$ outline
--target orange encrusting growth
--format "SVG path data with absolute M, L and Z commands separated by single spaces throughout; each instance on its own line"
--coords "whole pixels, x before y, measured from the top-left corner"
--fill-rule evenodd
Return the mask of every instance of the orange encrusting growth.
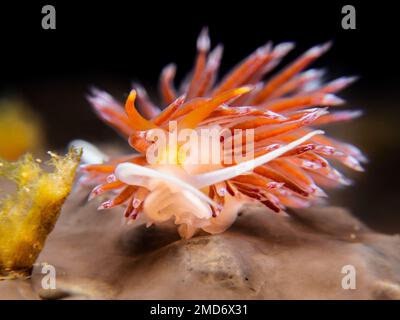
M 146 132 L 157 127 L 168 131 L 168 122 L 176 119 L 179 131 L 186 128 L 193 129 L 217 125 L 224 129 L 255 129 L 255 156 L 259 157 L 296 140 L 311 132 L 312 127 L 352 119 L 360 115 L 360 111 L 340 111 L 328 114 L 327 107 L 335 107 L 345 102 L 334 94 L 354 81 L 356 77 L 343 77 L 326 84 L 322 82 L 323 71 L 311 69 L 303 71 L 330 48 L 330 43 L 319 45 L 308 50 L 290 65 L 267 80 L 263 80 L 293 47 L 293 43 L 284 43 L 273 46 L 270 42 L 258 49 L 215 85 L 222 53 L 221 44 L 209 53 L 210 42 L 207 31 L 203 30 L 197 42 L 198 53 L 192 73 L 178 91 L 174 86 L 175 65 L 169 65 L 162 72 L 160 79 L 160 92 L 166 106 L 163 110 L 155 108 L 143 88 L 139 86 L 129 94 L 124 108 L 106 93 L 94 89 L 89 99 L 99 116 L 129 139 L 129 143 L 140 154 L 129 159 L 116 159 L 104 164 L 86 165 L 81 168 L 84 184 L 98 184 L 91 194 L 91 198 L 107 191 L 114 191 L 116 196 L 100 205 L 101 210 L 125 203 L 127 207 L 125 213 L 127 218 L 136 218 L 150 192 L 145 187 L 128 185 L 117 180 L 113 173 L 118 163 L 129 162 L 147 166 L 145 155 L 149 143 L 146 139 Z M 348 184 L 348 180 L 333 167 L 328 160 L 336 160 L 357 171 L 362 171 L 361 163 L 366 160 L 361 152 L 354 147 L 325 136 L 315 135 L 302 144 L 271 161 L 255 168 L 251 174 L 237 176 L 228 180 L 208 187 L 205 192 L 218 206 L 210 205 L 213 217 L 217 217 L 227 197 L 246 197 L 262 204 L 276 212 L 282 212 L 287 207 L 304 207 L 327 195 L 320 188 Z M 143 117 L 134 106 L 137 91 Z M 234 164 L 221 164 L 228 167 Z

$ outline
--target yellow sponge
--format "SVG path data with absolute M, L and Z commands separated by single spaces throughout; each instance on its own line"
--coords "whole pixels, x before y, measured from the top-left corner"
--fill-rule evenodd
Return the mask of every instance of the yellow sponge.
M 57 220 L 63 204 L 71 189 L 76 169 L 79 163 L 81 155 L 81 150 L 71 149 L 67 155 L 63 157 L 50 153 L 51 157 L 49 164 L 53 172 L 48 172 L 41 167 L 38 160 L 34 160 L 30 154 L 26 154 L 19 160 L 15 162 L 0 161 L 0 175 L 15 182 L 17 187 L 15 194 L 3 196 L 0 200 L 0 279 L 8 279 L 29 277 L 34 262 L 41 251 L 48 235 L 54 227 Z

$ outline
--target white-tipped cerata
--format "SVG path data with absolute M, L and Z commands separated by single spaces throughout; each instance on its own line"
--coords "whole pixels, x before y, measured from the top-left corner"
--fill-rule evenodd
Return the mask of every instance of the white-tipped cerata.
M 227 180 L 239 175 L 243 174 L 276 158 L 298 146 L 308 140 L 312 137 L 316 135 L 325 133 L 321 130 L 317 130 L 307 134 L 300 138 L 284 146 L 277 149 L 266 154 L 251 160 L 240 163 L 234 166 L 228 167 L 218 170 L 198 175 L 192 177 L 192 181 L 197 188 L 201 188 L 220 182 Z

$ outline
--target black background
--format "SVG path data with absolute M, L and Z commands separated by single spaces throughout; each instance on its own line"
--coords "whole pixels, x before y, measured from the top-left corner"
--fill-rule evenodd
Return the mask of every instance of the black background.
M 223 42 L 226 48 L 224 63 L 226 67 L 231 66 L 257 47 L 269 40 L 279 41 L 292 40 L 298 42 L 298 53 L 314 44 L 331 39 L 335 41 L 334 50 L 325 58 L 333 65 L 338 65 L 350 73 L 361 73 L 370 85 L 384 86 L 392 84 L 398 80 L 399 63 L 398 65 L 399 50 L 397 46 L 399 29 L 398 12 L 391 2 L 305 1 L 205 1 L 113 1 L 25 1 L 2 2 L 0 24 L 2 56 L 2 87 L 25 84 L 31 81 L 48 81 L 54 78 L 101 75 L 113 75 L 139 78 L 145 81 L 154 81 L 161 67 L 172 60 L 177 62 L 187 70 L 193 60 L 195 40 L 202 26 L 208 26 L 214 43 Z M 41 26 L 41 9 L 44 4 L 53 4 L 57 12 L 57 30 L 43 30 Z M 357 14 L 357 30 L 343 30 L 341 26 L 341 8 L 346 4 L 354 4 Z
M 399 92 L 400 51 L 397 45 L 399 38 L 399 12 L 390 2 L 320 1 L 185 1 L 115 1 L 26 1 L 0 2 L 0 96 L 19 96 L 39 112 L 45 124 L 49 148 L 64 148 L 69 141 L 78 137 L 100 142 L 114 139 L 117 135 L 99 121 L 91 111 L 85 97 L 89 87 L 95 85 L 110 92 L 122 100 L 129 91 L 131 80 L 139 80 L 149 89 L 155 88 L 161 68 L 170 62 L 178 63 L 178 81 L 189 71 L 194 58 L 196 37 L 203 26 L 209 27 L 213 45 L 222 42 L 225 47 L 222 71 L 226 71 L 259 46 L 270 40 L 276 42 L 292 40 L 298 44 L 297 49 L 288 56 L 287 62 L 316 43 L 334 40 L 334 47 L 315 66 L 326 66 L 332 76 L 359 74 L 362 79 L 341 95 L 349 101 L 349 108 L 362 108 L 367 115 L 353 124 L 342 125 L 335 130 L 338 136 L 354 143 L 364 150 L 370 160 L 365 174 L 352 176 L 357 182 L 355 186 L 339 192 L 334 202 L 349 207 L 371 225 L 384 231 L 400 232 L 398 197 L 400 193 L 398 167 L 400 137 L 398 123 L 400 119 Z M 57 30 L 43 30 L 41 26 L 41 7 L 46 4 L 54 4 L 57 14 Z M 350 3 L 356 7 L 357 30 L 343 30 L 341 26 L 341 7 Z
M 388 93 L 397 94 L 392 101 L 399 98 L 398 90 L 400 66 L 399 62 L 400 52 L 398 45 L 399 20 L 396 8 L 388 2 L 304 1 L 185 1 L 114 1 L 57 1 L 43 2 L 23 1 L 2 2 L 0 22 L 1 66 L 0 93 L 4 95 L 21 95 L 37 109 L 44 111 L 43 116 L 52 135 L 48 138 L 51 145 L 63 144 L 71 139 L 68 129 L 73 124 L 75 133 L 90 138 L 107 139 L 112 132 L 94 121 L 84 97 L 92 84 L 108 90 L 120 97 L 128 92 L 132 80 L 138 80 L 148 87 L 155 87 L 161 68 L 170 62 L 178 63 L 178 81 L 189 71 L 195 55 L 195 40 L 202 27 L 208 25 L 214 45 L 221 42 L 225 45 L 222 72 L 226 71 L 258 47 L 270 40 L 277 42 L 290 40 L 297 42 L 297 49 L 288 56 L 287 62 L 314 44 L 334 39 L 334 48 L 314 65 L 327 67 L 332 76 L 346 74 L 360 75 L 361 79 L 351 90 L 364 92 L 353 96 L 365 98 L 386 97 Z M 41 26 L 43 4 L 54 4 L 57 14 L 57 30 L 43 30 Z M 342 6 L 350 3 L 356 7 L 357 30 L 345 30 L 341 28 Z M 96 125 L 96 134 L 84 124 Z M 362 106 L 365 110 L 371 106 Z
M 400 51 L 397 46 L 399 27 L 398 10 L 389 2 L 381 1 L 377 2 L 309 1 L 192 1 L 113 1 L 51 1 L 43 2 L 23 1 L 2 2 L 0 23 L 1 45 L 1 90 L 13 89 L 23 86 L 60 80 L 85 78 L 89 81 L 95 76 L 113 76 L 130 80 L 136 78 L 144 82 L 154 83 L 161 68 L 172 60 L 179 63 L 178 77 L 188 70 L 194 58 L 196 37 L 203 26 L 208 26 L 214 44 L 221 42 L 225 45 L 223 68 L 229 68 L 267 40 L 281 41 L 294 40 L 298 45 L 297 54 L 314 44 L 330 40 L 335 40 L 334 49 L 324 57 L 324 65 L 335 66 L 351 74 L 360 74 L 362 78 L 358 88 L 374 87 L 378 88 L 397 85 L 400 68 L 398 61 Z M 41 9 L 44 4 L 53 4 L 57 12 L 57 30 L 43 30 L 41 26 Z M 357 30 L 343 30 L 341 26 L 341 8 L 346 4 L 354 4 L 357 14 Z

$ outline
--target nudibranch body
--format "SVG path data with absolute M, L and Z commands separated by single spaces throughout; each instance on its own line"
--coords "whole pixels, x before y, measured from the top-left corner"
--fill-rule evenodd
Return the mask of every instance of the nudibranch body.
M 148 224 L 163 222 L 172 219 L 177 224 L 180 235 L 185 238 L 190 238 L 200 229 L 210 233 L 220 233 L 227 229 L 235 220 L 242 206 L 248 202 L 262 205 L 277 213 L 284 213 L 286 208 L 306 207 L 326 196 L 321 187 L 331 187 L 349 184 L 349 180 L 331 166 L 327 159 L 339 162 L 357 171 L 363 171 L 360 163 L 366 160 L 357 148 L 322 135 L 322 131 L 312 128 L 339 121 L 349 120 L 360 115 L 360 111 L 339 111 L 328 113 L 327 108 L 345 103 L 334 94 L 354 81 L 356 77 L 342 77 L 327 83 L 322 83 L 323 71 L 314 69 L 306 70 L 309 65 L 329 49 L 330 43 L 314 46 L 281 71 L 264 81 L 265 76 L 275 68 L 286 54 L 295 46 L 291 43 L 283 43 L 273 46 L 270 42 L 259 48 L 217 83 L 217 75 L 222 54 L 222 45 L 218 46 L 210 52 L 210 42 L 207 31 L 203 30 L 197 41 L 198 53 L 193 70 L 177 91 L 173 85 L 176 67 L 170 64 L 162 72 L 160 78 L 160 91 L 166 107 L 162 110 L 151 102 L 145 90 L 137 84 L 126 100 L 125 109 L 107 93 L 97 90 L 93 91 L 89 99 L 96 113 L 107 123 L 114 127 L 128 139 L 130 146 L 136 150 L 135 154 L 99 163 L 82 165 L 81 184 L 97 185 L 91 193 L 90 199 L 108 191 L 116 194 L 113 198 L 101 204 L 100 209 L 106 209 L 125 204 L 125 217 L 129 219 L 140 217 Z M 200 135 L 205 130 L 214 130 L 231 136 L 219 136 L 216 150 L 190 139 L 173 141 L 173 137 Z M 200 155 L 203 161 L 187 161 L 194 154 Z M 219 160 L 211 159 L 215 150 L 220 152 Z M 165 137 L 164 144 L 160 144 L 162 133 Z M 140 108 L 140 114 L 135 105 L 136 99 Z M 237 140 L 236 132 L 242 133 Z M 251 156 L 246 152 L 251 148 Z M 234 147 L 226 149 L 227 144 Z

